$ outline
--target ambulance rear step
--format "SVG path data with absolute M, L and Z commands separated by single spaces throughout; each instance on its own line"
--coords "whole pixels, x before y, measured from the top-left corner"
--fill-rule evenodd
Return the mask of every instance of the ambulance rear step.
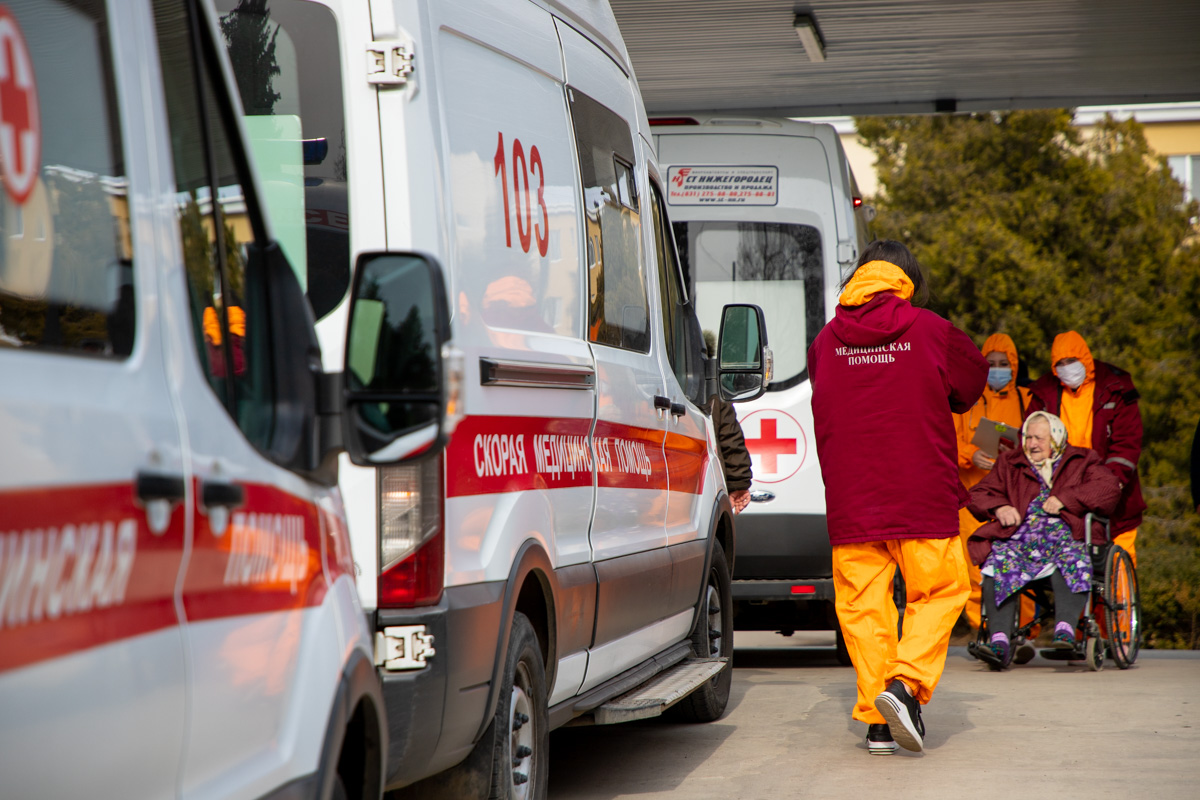
M 729 658 L 687 659 L 660 673 L 644 684 L 597 707 L 588 714 L 571 721 L 570 725 L 603 725 L 620 723 L 659 716 L 667 709 L 728 667 Z

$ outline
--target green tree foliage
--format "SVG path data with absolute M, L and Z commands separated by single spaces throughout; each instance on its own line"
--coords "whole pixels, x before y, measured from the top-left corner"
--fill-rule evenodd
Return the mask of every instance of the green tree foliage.
M 273 78 L 282 73 L 276 59 L 275 50 L 279 27 L 271 23 L 268 0 L 241 0 L 231 12 L 220 19 L 220 28 L 229 50 L 234 73 L 245 111 L 249 115 L 272 115 L 275 102 L 282 96 L 273 89 Z
M 1139 467 L 1149 508 L 1138 534 L 1138 558 L 1148 646 L 1200 648 L 1200 522 L 1188 494 L 1188 449 L 1200 410 L 1200 242 L 1192 223 L 1200 208 L 1183 202 L 1183 190 L 1162 159 L 1150 150 L 1138 122 L 1105 119 L 1086 135 L 1073 125 L 1070 110 L 1043 110 L 955 116 L 858 118 L 858 133 L 877 156 L 880 186 L 874 235 L 905 241 L 929 271 L 934 290 L 931 306 L 981 342 L 994 331 L 1011 334 L 1034 377 L 1047 371 L 1051 341 L 1057 333 L 1073 329 L 1083 334 L 1095 357 L 1130 370 L 1141 393 L 1144 445 Z

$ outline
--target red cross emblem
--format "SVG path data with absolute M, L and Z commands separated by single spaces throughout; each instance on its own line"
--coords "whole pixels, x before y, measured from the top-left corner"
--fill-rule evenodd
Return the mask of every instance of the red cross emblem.
M 755 411 L 745 417 L 741 422 L 744 431 L 746 446 L 752 457 L 757 457 L 754 466 L 754 478 L 756 482 L 777 483 L 788 479 L 798 471 L 804 462 L 807 451 L 807 442 L 802 428 L 794 418 L 784 412 L 772 409 Z
M 37 93 L 32 62 L 22 33 L 16 19 L 5 5 L 0 5 L 0 171 L 7 194 L 18 204 L 24 204 L 35 184 L 40 166 L 40 123 Z

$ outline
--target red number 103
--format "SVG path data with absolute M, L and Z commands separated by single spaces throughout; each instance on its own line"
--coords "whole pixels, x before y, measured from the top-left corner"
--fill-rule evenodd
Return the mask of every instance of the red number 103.
M 530 148 L 528 162 L 526 160 L 525 149 L 519 139 L 514 139 L 512 147 L 513 187 L 513 197 L 519 242 L 523 251 L 528 253 L 532 242 L 536 241 L 539 256 L 546 257 L 548 249 L 548 210 L 544 199 L 545 182 L 544 169 L 540 154 L 536 145 Z M 494 159 L 495 175 L 500 178 L 503 196 L 506 246 L 512 248 L 511 218 L 507 172 L 506 150 L 502 131 L 498 136 L 498 143 Z M 532 222 L 532 208 L 529 185 L 531 172 L 535 172 L 538 179 L 537 201 L 541 214 L 541 222 Z

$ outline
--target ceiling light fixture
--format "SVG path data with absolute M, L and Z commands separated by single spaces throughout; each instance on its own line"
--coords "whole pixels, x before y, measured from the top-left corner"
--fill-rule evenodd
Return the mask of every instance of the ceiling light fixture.
M 813 16 L 797 14 L 794 20 L 794 28 L 810 61 L 815 62 L 821 62 L 825 61 L 824 45 Z

